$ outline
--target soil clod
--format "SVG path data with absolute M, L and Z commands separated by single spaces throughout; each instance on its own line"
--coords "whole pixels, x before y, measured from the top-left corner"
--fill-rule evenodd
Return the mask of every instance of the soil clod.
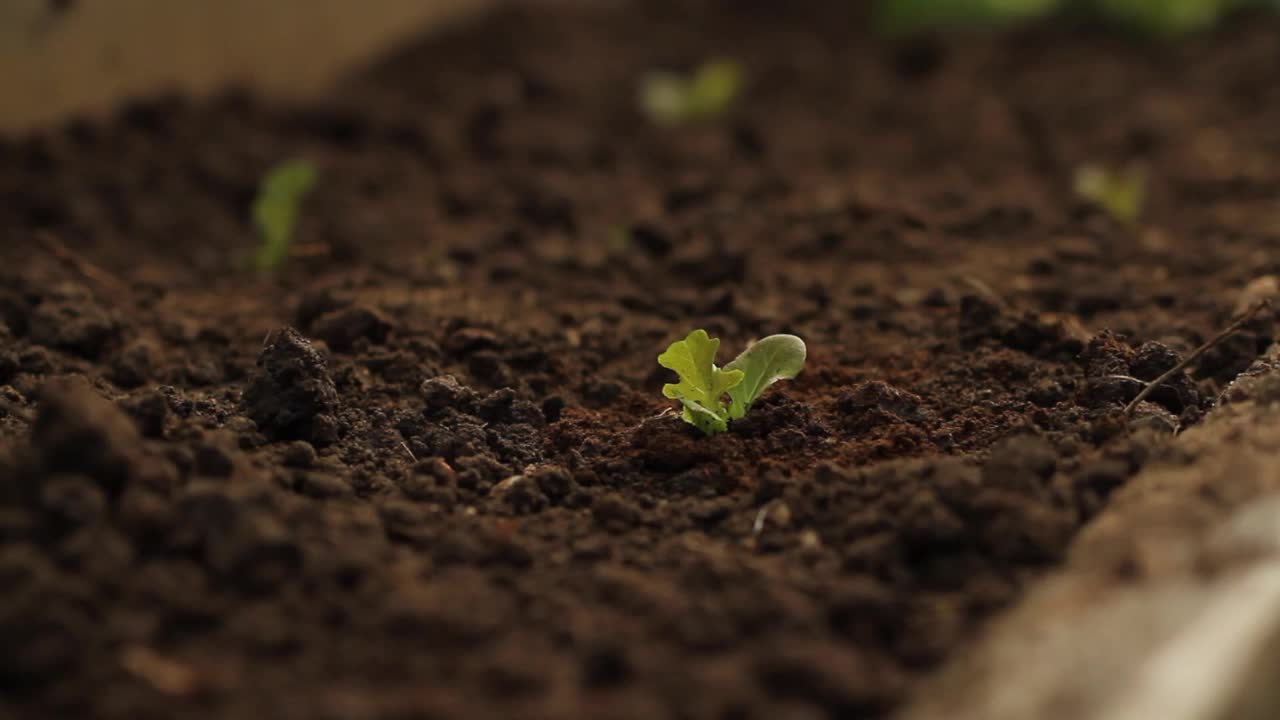
M 327 445 L 336 440 L 335 425 L 332 414 L 339 408 L 338 395 L 324 358 L 316 348 L 292 328 L 287 326 L 271 334 L 258 360 L 256 371 L 244 393 L 242 403 L 246 413 L 268 437 L 277 440 L 307 440 L 317 445 Z

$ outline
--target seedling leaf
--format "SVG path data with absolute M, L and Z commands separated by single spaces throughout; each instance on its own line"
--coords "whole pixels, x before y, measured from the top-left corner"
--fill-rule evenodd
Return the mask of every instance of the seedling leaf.
M 730 399 L 729 418 L 734 419 L 743 417 L 754 402 L 768 387 L 777 381 L 796 377 L 803 367 L 806 357 L 806 346 L 800 338 L 793 335 L 780 334 L 767 337 L 754 344 L 726 366 L 726 370 L 740 370 L 743 374 L 743 380 L 729 390 Z
M 681 382 L 664 384 L 663 395 L 682 402 L 682 419 L 710 435 L 726 431 L 730 420 L 743 417 L 763 391 L 777 380 L 794 378 L 802 369 L 806 352 L 804 342 L 793 335 L 774 335 L 759 341 L 723 369 L 717 368 L 714 363 L 720 340 L 710 338 L 703 329 L 692 331 L 685 339 L 673 343 L 657 358 L 660 365 L 676 372 Z
M 725 113 L 738 96 L 744 85 L 743 71 L 738 63 L 727 60 L 715 60 L 703 64 L 694 75 L 692 83 L 691 109 L 695 118 L 714 118 Z
M 877 21 L 881 30 L 890 34 L 907 34 L 934 27 L 967 27 L 974 28 L 997 27 L 1047 15 L 1057 9 L 1062 0 L 881 0 L 878 7 Z
M 253 220 L 259 234 L 260 244 L 253 257 L 253 266 L 260 271 L 269 271 L 277 269 L 286 261 L 302 200 L 313 188 L 316 182 L 316 173 L 312 164 L 303 160 L 292 160 L 276 166 L 264 176 L 252 207 Z
M 707 435 L 712 435 L 727 431 L 727 419 L 696 402 L 691 400 L 682 400 L 683 407 L 681 416 L 684 421 L 693 425 Z
M 688 74 L 665 71 L 655 71 L 647 74 L 642 80 L 639 97 L 640 106 L 657 124 L 674 125 L 712 120 L 726 113 L 741 93 L 745 83 L 743 70 L 739 63 L 722 59 L 705 62 L 697 70 Z
M 701 408 L 718 415 L 717 411 L 722 405 L 722 396 L 742 380 L 743 372 L 721 370 L 713 364 L 720 343 L 719 339 L 711 339 L 704 330 L 698 329 L 690 333 L 684 340 L 674 343 L 657 358 L 660 365 L 676 372 L 680 379 L 679 383 L 664 385 L 663 393 L 666 397 L 694 403 Z
M 1206 29 L 1217 23 L 1230 7 L 1236 0 L 1163 0 L 1156 2 L 1149 0 L 1096 0 L 1099 10 L 1111 22 L 1128 27 L 1151 36 L 1174 36 Z
M 1087 164 L 1077 169 L 1074 180 L 1075 191 L 1082 198 L 1096 205 L 1118 221 L 1130 227 L 1138 226 L 1146 200 L 1145 175 L 1139 167 L 1131 167 L 1121 171 Z
M 1280 4 L 1277 0 L 879 0 L 877 17 L 881 30 L 893 34 L 909 33 L 935 28 L 992 28 L 1059 15 L 1065 18 L 1092 18 L 1151 37 L 1172 37 L 1210 28 L 1233 12 L 1255 7 L 1276 9 Z

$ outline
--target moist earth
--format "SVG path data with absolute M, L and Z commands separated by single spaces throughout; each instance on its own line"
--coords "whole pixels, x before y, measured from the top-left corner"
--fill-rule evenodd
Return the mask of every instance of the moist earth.
M 1267 311 L 1125 415 L 1122 406 L 1222 327 L 1279 272 L 1280 98 L 1271 72 L 1280 24 L 1255 18 L 1187 42 L 1156 44 L 1077 29 L 891 42 L 869 34 L 858 4 L 727 2 L 515 5 L 408 47 L 305 106 L 285 106 L 238 91 L 200 102 L 173 95 L 132 102 L 106 121 L 83 119 L 0 143 L 0 588 L 0 716 L 159 718 L 887 718 L 926 676 L 1062 557 L 1074 533 L 1148 460 L 1176 453 L 1170 444 L 1269 343 L 1274 317 Z M 776 385 L 727 433 L 706 439 L 671 412 L 656 355 L 697 326 L 722 339 L 730 358 L 757 337 L 787 331 L 808 341 L 810 361 L 797 380 Z M 714 55 L 740 59 L 751 80 L 742 102 L 724 120 L 690 127 L 654 127 L 635 107 L 636 80 L 652 68 L 689 68 Z M 291 156 L 315 162 L 321 183 L 305 205 L 289 264 L 273 276 L 247 270 L 255 239 L 247 211 L 262 173 Z M 1152 195 L 1140 230 L 1118 224 L 1070 194 L 1071 169 L 1086 161 L 1146 166 Z

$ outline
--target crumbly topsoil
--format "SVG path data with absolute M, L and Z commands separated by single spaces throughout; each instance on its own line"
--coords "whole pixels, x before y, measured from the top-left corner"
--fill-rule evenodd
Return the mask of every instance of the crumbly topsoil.
M 852 3 L 676 2 L 529 4 L 413 46 L 308 107 L 283 107 L 236 92 L 200 104 L 169 96 L 128 105 L 115 118 L 0 142 L 0 716 L 121 718 L 811 719 L 887 717 L 935 667 L 1060 557 L 1076 530 L 1146 461 L 1169 450 L 1172 429 L 1191 425 L 1270 340 L 1272 317 L 1262 317 L 1125 418 L 1120 406 L 1230 319 L 1249 280 L 1280 270 L 1280 91 L 1273 79 L 1280 25 L 1255 19 L 1188 42 L 1156 46 L 1084 31 L 888 43 L 869 36 Z M 804 374 L 775 388 L 727 434 L 707 439 L 666 411 L 657 353 L 696 326 L 722 338 L 727 357 L 769 332 L 801 334 L 811 351 Z M 691 128 L 654 128 L 634 107 L 636 80 L 648 68 L 689 67 L 718 54 L 742 60 L 751 80 L 744 102 L 725 121 Z M 322 181 L 305 206 L 292 262 L 275 278 L 245 271 L 254 236 L 246 213 L 262 172 L 295 155 L 315 161 Z M 1068 182 L 1079 162 L 1146 165 L 1152 193 L 1143 230 L 1123 228 L 1072 197 Z

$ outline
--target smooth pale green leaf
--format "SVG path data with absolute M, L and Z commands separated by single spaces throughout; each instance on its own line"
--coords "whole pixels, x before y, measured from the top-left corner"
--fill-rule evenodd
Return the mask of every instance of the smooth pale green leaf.
M 1046 15 L 1059 8 L 1062 0 L 880 0 L 877 10 L 877 20 L 881 30 L 892 34 L 909 33 L 936 27 L 962 27 L 979 28 L 1000 26 Z
M 728 60 L 715 60 L 703 64 L 694 75 L 691 87 L 691 114 L 698 119 L 710 119 L 724 114 L 738 97 L 745 84 L 743 71 L 739 63 Z
M 253 258 L 253 265 L 260 271 L 272 270 L 281 266 L 287 258 L 302 200 L 313 188 L 316 182 L 316 172 L 312 164 L 303 160 L 293 160 L 278 165 L 264 176 L 253 204 L 252 215 L 259 234 L 260 244 Z
M 664 125 L 674 125 L 715 119 L 728 111 L 745 86 L 745 74 L 739 63 L 722 59 L 707 61 L 691 73 L 656 71 L 646 74 L 641 81 L 639 92 L 639 106 L 654 122 Z
M 677 373 L 680 382 L 663 385 L 663 393 L 666 397 L 680 400 L 684 408 L 683 418 L 709 434 L 724 430 L 727 409 L 722 397 L 741 381 L 744 374 L 740 371 L 719 369 L 714 364 L 720 341 L 709 337 L 703 329 L 693 330 L 684 340 L 674 342 L 657 358 L 660 365 Z M 714 417 L 719 422 L 711 422 L 706 416 Z
M 639 96 L 639 104 L 646 114 L 655 122 L 662 125 L 675 125 L 686 119 L 689 92 L 687 79 L 681 75 L 669 72 L 655 71 L 648 74 L 642 79 Z
M 1232 0 L 1095 0 L 1100 11 L 1109 21 L 1129 27 L 1149 35 L 1165 36 L 1182 34 L 1212 27 L 1233 4 Z
M 1027 20 L 1048 17 L 1060 12 L 1069 16 L 1098 19 L 1109 24 L 1130 29 L 1145 35 L 1159 37 L 1174 36 L 1210 28 L 1234 11 L 1250 8 L 1280 8 L 1280 0 L 879 0 L 877 18 L 882 30 L 891 33 L 907 33 L 933 28 L 976 28 L 999 27 Z
M 1094 204 L 1125 225 L 1136 226 L 1141 218 L 1145 203 L 1145 174 L 1137 167 L 1118 171 L 1098 166 L 1086 165 L 1077 169 L 1074 180 L 1075 191 L 1082 198 Z
M 728 390 L 731 399 L 729 418 L 742 418 L 754 402 L 768 387 L 777 381 L 796 377 L 803 367 L 806 359 L 806 346 L 800 338 L 793 335 L 781 334 L 767 337 L 754 344 L 726 366 L 726 370 L 741 371 L 743 380 Z

